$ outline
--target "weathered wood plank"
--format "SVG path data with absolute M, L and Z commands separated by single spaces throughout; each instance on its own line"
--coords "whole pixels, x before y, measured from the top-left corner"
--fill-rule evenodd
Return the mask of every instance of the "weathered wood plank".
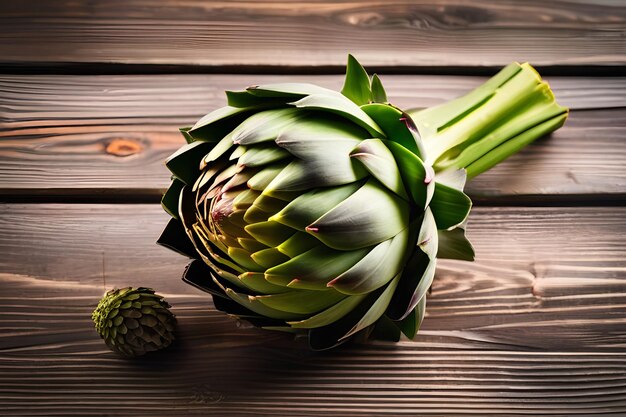
M 305 80 L 333 88 L 341 88 L 341 76 L 182 75 L 122 76 L 5 76 L 0 77 L 0 195 L 42 195 L 119 196 L 123 200 L 156 201 L 168 182 L 169 176 L 163 164 L 164 159 L 184 143 L 176 128 L 192 123 L 205 113 L 224 104 L 223 89 L 240 89 L 250 84 Z M 476 179 L 468 188 L 473 197 L 486 199 L 548 195 L 601 196 L 622 195 L 626 187 L 626 143 L 623 132 L 626 125 L 626 78 L 598 78 L 548 77 L 561 103 L 573 109 L 566 126 L 547 139 L 540 140 L 496 168 Z M 383 80 L 394 103 L 402 108 L 431 106 L 453 98 L 478 85 L 485 78 L 450 76 L 384 76 Z
M 167 216 L 155 205 L 4 205 L 0 208 L 0 404 L 8 415 L 142 415 L 190 413 L 221 416 L 260 415 L 302 416 L 457 415 L 597 415 L 626 413 L 626 334 L 623 330 L 626 319 L 626 208 L 476 208 L 470 217 L 469 234 L 477 249 L 476 263 L 442 262 L 431 294 L 424 327 L 414 342 L 358 344 L 322 354 L 308 352 L 303 342 L 291 342 L 287 336 L 237 327 L 233 321 L 213 310 L 209 298 L 178 280 L 186 260 L 153 244 Z M 180 321 L 179 342 L 172 349 L 138 361 L 121 360 L 109 352 L 92 329 L 89 314 L 104 289 L 103 274 L 108 287 L 126 285 L 151 285 L 166 295 Z
M 483 0 L 469 3 L 461 0 L 395 1 L 361 0 L 299 2 L 289 1 L 257 2 L 242 1 L 188 2 L 144 0 L 131 2 L 118 0 L 90 3 L 63 1 L 43 3 L 33 0 L 0 1 L 0 63 L 114 63 L 204 65 L 211 67 L 230 66 L 339 66 L 344 64 L 348 51 L 353 53 L 370 66 L 412 67 L 467 66 L 471 67 L 500 66 L 512 61 L 529 61 L 540 66 L 623 65 L 626 61 L 626 46 L 624 42 L 626 11 L 621 1 L 539 1 L 506 0 L 495 3 Z

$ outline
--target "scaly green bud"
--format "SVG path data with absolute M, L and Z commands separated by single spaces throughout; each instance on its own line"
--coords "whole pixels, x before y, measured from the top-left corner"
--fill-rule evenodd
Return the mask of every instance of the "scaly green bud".
M 92 315 L 96 330 L 112 350 L 124 356 L 139 356 L 151 351 L 154 351 L 168 347 L 174 339 L 174 331 L 176 323 L 175 316 L 169 311 L 170 305 L 160 296 L 151 289 L 142 287 L 137 288 L 127 287 L 127 288 L 109 290 L 100 301 Z

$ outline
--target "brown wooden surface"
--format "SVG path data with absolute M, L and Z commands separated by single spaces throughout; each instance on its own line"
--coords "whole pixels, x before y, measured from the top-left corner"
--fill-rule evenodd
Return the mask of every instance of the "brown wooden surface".
M 626 7 L 622 0 L 526 0 L 256 1 L 148 0 L 72 1 L 0 0 L 0 416 L 360 416 L 547 415 L 570 416 L 626 415 L 626 76 Z M 573 109 L 567 124 L 549 138 L 543 138 L 468 185 L 468 191 L 478 203 L 470 215 L 468 234 L 477 252 L 476 263 L 440 261 L 422 330 L 412 342 L 354 344 L 326 353 L 310 353 L 304 341 L 238 324 L 214 309 L 210 297 L 179 280 L 187 259 L 154 244 L 168 217 L 156 203 L 169 180 L 162 161 L 183 142 L 177 130 L 224 103 L 223 91 L 260 83 L 307 81 L 338 89 L 348 51 L 381 74 L 391 99 L 399 107 L 431 106 L 453 98 L 474 87 L 509 61 L 528 61 L 540 67 L 561 103 Z M 179 319 L 178 342 L 169 349 L 137 360 L 123 360 L 107 349 L 94 330 L 89 316 L 105 289 L 130 285 L 154 287 L 167 297 Z
M 226 66 L 284 67 L 344 66 L 346 51 L 354 53 L 368 66 L 404 66 L 412 68 L 502 66 L 514 60 L 528 61 L 541 66 L 613 66 L 626 64 L 626 8 L 621 0 L 542 1 L 538 0 L 470 1 L 456 0 L 424 1 L 382 0 L 252 1 L 162 1 L 158 0 L 54 1 L 21 0 L 0 2 L 0 63 L 29 64 L 114 63 L 200 65 L 215 68 Z
M 162 162 L 184 142 L 176 128 L 192 124 L 204 114 L 225 104 L 224 89 L 241 89 L 252 84 L 285 81 L 308 81 L 340 90 L 342 81 L 341 76 L 179 75 L 122 76 L 0 76 L 0 108 L 4 111 L 0 127 L 0 155 L 4 161 L 0 168 L 0 195 L 89 195 L 157 200 L 169 183 L 169 173 Z M 538 141 L 496 168 L 477 178 L 467 189 L 474 198 L 521 198 L 540 195 L 573 196 L 580 198 L 623 198 L 626 187 L 626 142 L 622 136 L 626 125 L 626 78 L 548 77 L 559 101 L 573 110 L 565 127 L 548 138 Z M 460 95 L 484 81 L 484 77 L 420 76 L 382 76 L 390 97 L 400 108 L 432 106 Z
M 153 244 L 167 218 L 157 205 L 113 205 L 11 204 L 3 206 L 0 221 L 0 347 L 0 402 L 6 415 L 233 415 L 275 415 L 294 416 L 466 414 L 590 415 L 626 413 L 626 359 L 624 355 L 626 314 L 625 208 L 476 208 L 469 218 L 469 235 L 477 251 L 476 263 L 442 262 L 433 287 L 423 328 L 415 341 L 348 346 L 329 353 L 310 353 L 302 341 L 293 343 L 288 336 L 243 327 L 212 308 L 210 299 L 179 280 L 185 259 Z M 160 289 L 172 304 L 180 322 L 179 341 L 171 350 L 137 361 L 123 360 L 110 353 L 92 328 L 88 315 L 104 290 L 103 274 L 108 288 L 125 285 L 150 285 Z

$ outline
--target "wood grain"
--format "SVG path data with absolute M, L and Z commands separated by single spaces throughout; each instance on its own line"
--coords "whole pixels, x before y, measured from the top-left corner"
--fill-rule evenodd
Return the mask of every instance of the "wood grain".
M 205 113 L 225 104 L 224 89 L 240 89 L 252 84 L 291 81 L 309 81 L 333 88 L 341 88 L 341 76 L 184 75 L 116 76 L 5 76 L 0 77 L 0 193 L 3 197 L 19 195 L 55 195 L 70 199 L 118 197 L 121 201 L 156 202 L 169 182 L 169 175 L 162 162 L 183 143 L 177 127 L 191 124 Z M 622 198 L 626 187 L 626 143 L 623 132 L 626 127 L 626 78 L 548 77 L 560 103 L 572 108 L 571 116 L 565 127 L 548 138 L 540 140 L 491 171 L 478 177 L 468 188 L 472 197 L 485 200 L 540 196 L 544 199 L 592 195 L 594 199 Z M 431 106 L 453 98 L 480 84 L 485 78 L 453 76 L 382 76 L 394 104 L 404 108 Z
M 78 63 L 172 64 L 217 68 L 225 66 L 281 67 L 343 66 L 349 51 L 368 65 L 412 68 L 501 66 L 513 61 L 528 61 L 541 66 L 611 66 L 626 64 L 626 9 L 620 1 L 567 0 L 545 1 L 506 0 L 495 3 L 484 0 L 469 2 L 460 0 L 418 1 L 342 0 L 250 2 L 246 1 L 159 1 L 153 0 L 90 2 L 59 1 L 42 3 L 36 0 L 6 1 L 0 2 L 0 62 L 21 65 L 48 63 L 66 64 Z M 98 72 L 98 65 L 90 68 Z
M 239 326 L 213 309 L 209 297 L 182 283 L 179 278 L 185 259 L 153 244 L 167 218 L 157 205 L 118 205 L 3 204 L 0 214 L 0 415 L 179 415 L 183 413 L 222 416 L 269 415 L 291 416 L 470 415 L 614 415 L 626 412 L 626 238 L 626 207 L 550 208 L 478 207 L 470 216 L 469 235 L 477 251 L 476 263 L 442 262 L 435 281 L 423 328 L 415 341 L 353 345 L 323 354 L 307 352 L 303 341 L 292 342 L 285 336 Z M 138 361 L 125 361 L 108 351 L 93 330 L 88 316 L 103 290 L 105 286 L 144 285 L 154 286 L 169 299 L 180 321 L 179 342 L 172 349 Z

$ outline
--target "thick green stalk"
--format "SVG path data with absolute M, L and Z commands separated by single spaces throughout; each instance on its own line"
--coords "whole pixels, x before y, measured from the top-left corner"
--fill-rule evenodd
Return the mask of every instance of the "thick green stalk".
M 568 109 L 556 103 L 554 96 L 549 86 L 529 64 L 512 63 L 478 88 L 462 97 L 429 109 L 409 111 L 419 130 L 426 152 L 426 162 L 432 165 L 435 171 L 465 168 L 469 179 L 489 169 L 531 142 L 561 127 L 567 118 Z

